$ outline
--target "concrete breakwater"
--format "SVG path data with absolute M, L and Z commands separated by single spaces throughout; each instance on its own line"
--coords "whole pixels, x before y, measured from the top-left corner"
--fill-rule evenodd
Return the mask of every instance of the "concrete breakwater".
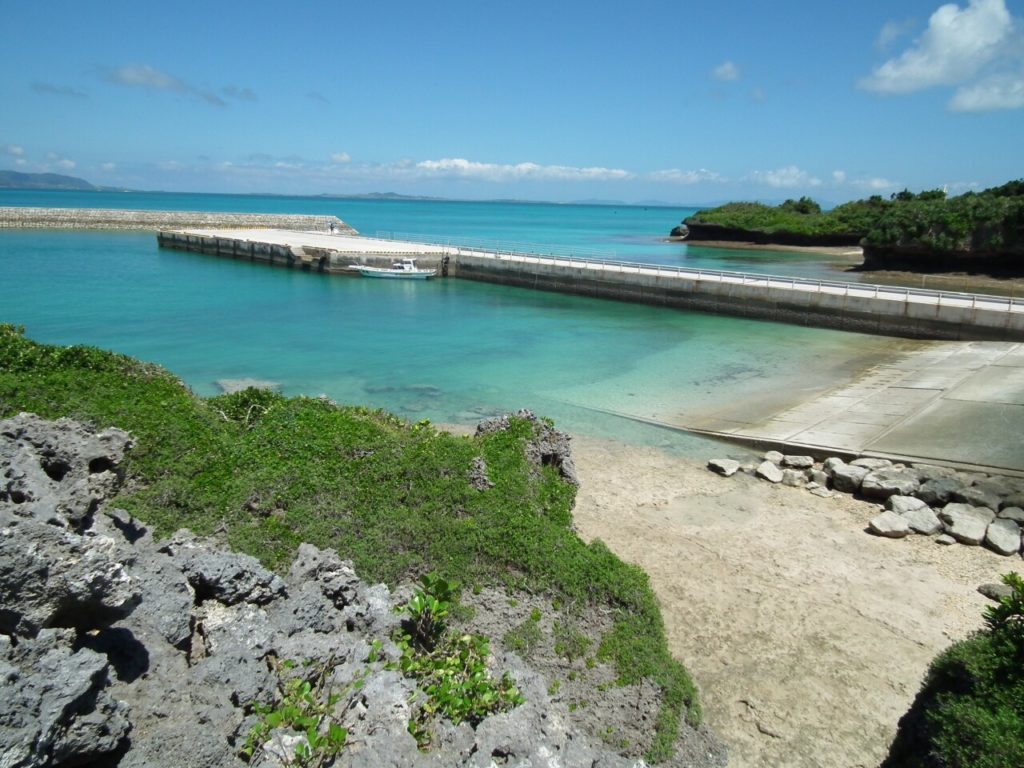
M 456 250 L 442 246 L 373 239 L 357 236 L 353 230 L 347 233 L 276 231 L 190 229 L 186 230 L 162 230 L 157 233 L 160 246 L 224 257 L 321 272 L 352 275 L 349 266 L 357 264 L 388 267 L 397 259 L 409 257 L 418 259 L 424 268 L 436 269 L 439 274 L 447 275 L 448 263 L 444 260 Z
M 283 229 L 320 232 L 336 232 L 354 235 L 357 231 L 336 217 L 314 215 L 226 213 L 214 212 L 128 210 L 106 209 L 66 208 L 0 207 L 0 228 L 133 230 L 152 231 L 169 228 L 194 228 L 215 229 L 228 228 Z
M 635 264 L 458 251 L 453 273 L 461 278 L 624 301 L 802 325 L 909 338 L 960 340 L 1024 340 L 1024 303 L 998 297 L 907 289 L 856 283 L 804 280 L 734 272 L 714 272 Z
M 348 267 L 354 264 L 385 265 L 399 257 L 419 257 L 422 266 L 438 269 L 440 275 L 535 289 L 794 324 L 911 338 L 958 340 L 1024 341 L 1024 301 L 984 295 L 933 291 L 834 281 L 819 281 L 732 272 L 720 272 L 567 257 L 511 253 L 351 236 L 294 232 L 238 230 L 160 231 L 160 246 L 325 272 L 352 274 Z

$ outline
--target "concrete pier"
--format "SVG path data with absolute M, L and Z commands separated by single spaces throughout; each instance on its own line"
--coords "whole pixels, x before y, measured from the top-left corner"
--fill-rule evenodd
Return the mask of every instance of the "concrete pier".
M 1024 341 L 1024 300 L 978 294 L 959 293 L 835 281 L 808 280 L 747 273 L 701 270 L 605 260 L 492 251 L 464 247 L 292 231 L 218 230 L 187 230 L 161 231 L 158 236 L 161 246 L 320 271 L 351 274 L 350 264 L 386 265 L 399 257 L 417 257 L 423 266 L 449 276 L 520 287 L 795 324 L 909 338 L 960 340 Z
M 276 265 L 329 273 L 353 275 L 350 265 L 389 266 L 398 258 L 417 258 L 421 267 L 437 269 L 440 275 L 445 269 L 444 258 L 454 256 L 455 249 L 443 246 L 376 239 L 347 234 L 316 233 L 278 230 L 227 229 L 189 229 L 185 230 L 162 230 L 157 234 L 160 246 Z

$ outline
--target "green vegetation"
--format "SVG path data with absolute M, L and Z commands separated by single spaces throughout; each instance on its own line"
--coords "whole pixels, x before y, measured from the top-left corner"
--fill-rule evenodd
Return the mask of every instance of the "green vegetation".
M 748 233 L 751 239 L 781 242 L 820 238 L 862 239 L 868 248 L 956 255 L 980 254 L 988 256 L 1019 255 L 1024 247 L 1024 180 L 1018 180 L 977 193 L 970 192 L 950 199 L 942 189 L 914 193 L 905 189 L 886 200 L 879 196 L 847 203 L 824 213 L 812 199 L 788 200 L 776 207 L 753 203 L 733 203 L 697 213 L 684 221 L 691 228 L 707 224 Z
M 986 629 L 955 645 L 933 660 L 924 684 L 908 714 L 901 720 L 899 732 L 884 766 L 890 768 L 1015 768 L 1024 765 L 1024 580 L 1013 572 L 1002 578 L 1012 593 L 985 611 Z
M 522 703 L 524 699 L 506 672 L 496 684 L 492 679 L 486 665 L 489 652 L 489 643 L 486 637 L 470 634 L 454 635 L 447 632 L 447 619 L 456 587 L 434 573 L 420 578 L 422 585 L 403 608 L 409 617 L 407 628 L 395 639 L 402 656 L 396 667 L 406 676 L 415 679 L 425 695 L 423 701 L 414 701 L 414 713 L 408 728 L 421 748 L 426 748 L 432 741 L 431 725 L 440 716 L 456 724 L 466 721 L 475 726 L 488 715 L 510 709 Z
M 527 463 L 522 446 L 533 434 L 530 421 L 513 419 L 511 429 L 471 439 L 437 431 L 428 424 L 411 425 L 383 412 L 355 407 L 339 407 L 320 399 L 288 398 L 257 390 L 201 400 L 161 368 L 90 347 L 52 347 L 27 340 L 19 328 L 0 324 L 0 418 L 28 410 L 45 418 L 72 417 L 102 428 L 115 425 L 131 432 L 136 444 L 125 464 L 128 483 L 116 503 L 163 535 L 185 526 L 202 535 L 223 531 L 230 545 L 284 571 L 302 541 L 339 551 L 364 579 L 397 584 L 435 571 L 441 578 L 547 593 L 562 610 L 602 609 L 616 617 L 613 629 L 601 641 L 597 657 L 612 662 L 625 685 L 649 677 L 664 693 L 652 762 L 670 757 L 683 715 L 693 724 L 701 719 L 695 688 L 685 669 L 669 655 L 661 614 L 645 573 L 619 560 L 600 542 L 585 544 L 571 531 L 574 491 L 551 466 L 535 471 Z M 481 493 L 469 485 L 474 458 L 484 458 L 493 487 Z
M 347 730 L 334 720 L 335 708 L 341 698 L 340 694 L 329 692 L 327 682 L 336 665 L 333 658 L 322 664 L 305 663 L 301 666 L 290 660 L 281 661 L 271 658 L 271 666 L 278 679 L 278 701 L 273 705 L 255 704 L 255 711 L 260 720 L 251 730 L 239 756 L 251 763 L 274 729 L 286 728 L 306 737 L 295 747 L 295 764 L 301 766 L 321 766 L 329 762 L 344 748 L 348 735 Z M 362 682 L 361 678 L 351 688 L 358 692 Z

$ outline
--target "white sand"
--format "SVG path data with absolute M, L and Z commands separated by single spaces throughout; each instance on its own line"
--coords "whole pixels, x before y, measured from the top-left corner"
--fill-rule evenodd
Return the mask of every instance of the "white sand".
M 1020 558 L 1002 558 L 986 550 L 958 545 L 944 547 L 922 536 L 888 541 L 863 531 L 877 507 L 844 495 L 824 500 L 802 490 L 776 486 L 745 476 L 724 479 L 695 464 L 654 450 L 578 436 L 572 443 L 582 485 L 574 515 L 582 537 L 603 539 L 619 556 L 644 568 L 661 602 L 672 651 L 690 669 L 700 688 L 707 721 L 729 745 L 733 768 L 779 766 L 837 768 L 877 765 L 887 752 L 899 719 L 914 698 L 930 661 L 939 651 L 981 626 L 981 613 L 987 602 L 975 588 L 1009 570 L 1023 570 Z

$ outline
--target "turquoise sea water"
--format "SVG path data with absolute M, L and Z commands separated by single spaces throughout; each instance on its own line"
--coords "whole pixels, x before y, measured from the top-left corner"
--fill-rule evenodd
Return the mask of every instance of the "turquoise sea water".
M 50 343 L 95 345 L 161 363 L 201 394 L 216 394 L 218 379 L 254 378 L 278 382 L 285 394 L 326 395 L 337 401 L 385 408 L 407 418 L 469 424 L 494 413 L 527 406 L 572 431 L 707 454 L 708 447 L 697 440 L 613 414 L 684 425 L 693 414 L 739 398 L 781 391 L 791 395 L 818 388 L 834 371 L 887 348 L 891 341 L 867 336 L 683 312 L 453 280 L 419 283 L 325 276 L 158 248 L 152 233 L 0 230 L 0 321 L 23 324 L 31 338 Z M 22 194 L 0 195 L 0 205 L 83 207 L 85 198 L 99 207 L 116 207 L 111 198 L 125 200 L 120 207 L 330 213 L 369 233 L 387 229 L 464 237 L 506 238 L 658 254 L 663 263 L 678 263 L 678 248 L 657 241 L 683 214 L 673 209 L 416 201 L 366 201 L 197 195 Z M 795 270 L 803 262 L 781 255 L 782 265 Z

